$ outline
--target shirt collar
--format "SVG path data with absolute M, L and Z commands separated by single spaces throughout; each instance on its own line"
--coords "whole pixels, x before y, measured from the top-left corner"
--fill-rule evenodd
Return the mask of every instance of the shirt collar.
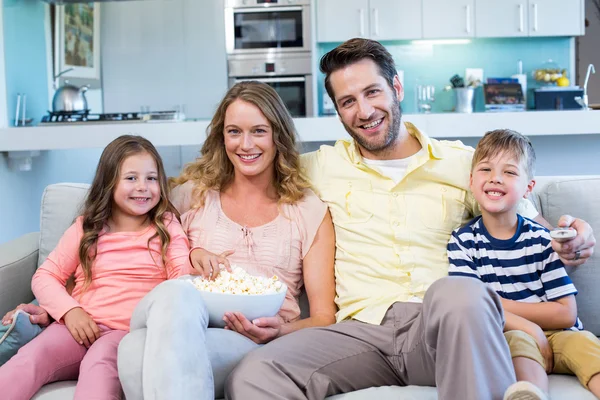
M 410 135 L 414 137 L 419 141 L 423 148 L 427 150 L 429 159 L 443 159 L 443 152 L 437 141 L 433 141 L 425 134 L 418 129 L 410 122 L 403 122 Z M 342 141 L 347 151 L 348 156 L 351 162 L 355 164 L 362 162 L 362 156 L 355 140 L 349 140 L 351 141 L 344 140 Z

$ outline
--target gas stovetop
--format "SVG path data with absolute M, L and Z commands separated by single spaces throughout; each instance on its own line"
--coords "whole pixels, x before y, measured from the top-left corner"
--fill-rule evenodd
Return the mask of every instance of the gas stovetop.
M 141 112 L 115 113 L 97 114 L 82 112 L 50 112 L 46 115 L 42 117 L 41 125 L 62 124 L 106 123 L 123 122 L 138 122 L 161 121 L 180 121 L 186 118 L 182 113 L 175 111 L 157 111 L 155 112 Z

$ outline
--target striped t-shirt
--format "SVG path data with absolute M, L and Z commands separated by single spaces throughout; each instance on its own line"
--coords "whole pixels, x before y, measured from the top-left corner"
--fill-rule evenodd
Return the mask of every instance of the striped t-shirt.
M 576 295 L 577 291 L 557 254 L 552 248 L 550 235 L 547 229 L 533 221 L 518 215 L 518 226 L 515 234 L 511 239 L 501 240 L 493 238 L 484 226 L 481 216 L 477 217 L 461 228 L 454 231 L 448 244 L 449 275 L 475 277 L 489 285 L 503 298 L 531 303 L 556 300 L 569 295 Z M 584 328 L 578 317 L 576 323 L 570 330 L 582 330 Z

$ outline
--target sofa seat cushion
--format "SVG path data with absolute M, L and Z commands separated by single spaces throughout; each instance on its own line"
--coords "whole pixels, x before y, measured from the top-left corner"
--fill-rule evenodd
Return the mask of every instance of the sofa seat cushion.
M 382 400 L 437 400 L 437 394 L 435 388 L 412 386 L 405 387 L 385 386 L 387 387 L 371 388 L 350 393 L 328 397 L 329 400 L 369 400 L 373 399 Z M 595 396 L 584 388 L 575 377 L 563 375 L 550 375 L 550 386 L 551 398 L 554 400 L 596 400 Z M 54 383 L 44 386 L 31 400 L 73 400 L 76 381 L 66 381 Z

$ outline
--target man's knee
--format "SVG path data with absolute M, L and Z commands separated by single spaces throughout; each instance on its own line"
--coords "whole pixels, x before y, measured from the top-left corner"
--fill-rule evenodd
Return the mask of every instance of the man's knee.
M 472 317 L 476 318 L 479 314 L 491 311 L 501 313 L 501 304 L 498 295 L 489 286 L 474 278 L 449 276 L 442 278 L 432 284 L 425 296 L 425 302 L 429 302 L 438 312 L 441 311 L 454 317 L 461 319 Z

